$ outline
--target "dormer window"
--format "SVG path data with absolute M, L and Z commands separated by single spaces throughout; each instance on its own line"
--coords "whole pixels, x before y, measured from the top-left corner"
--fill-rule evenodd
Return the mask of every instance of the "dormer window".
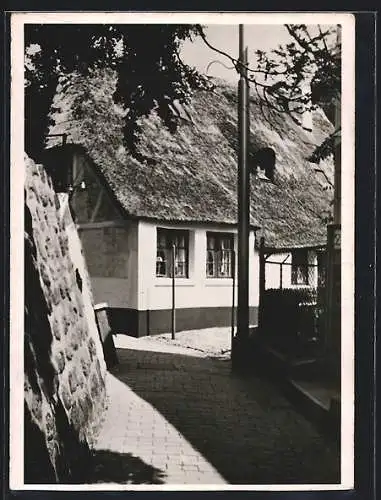
M 255 175 L 258 180 L 265 182 L 271 182 L 271 180 L 266 174 L 266 170 L 259 167 L 257 167 L 256 170 Z
M 257 178 L 263 180 L 272 182 L 274 181 L 275 167 L 276 158 L 275 156 L 275 152 L 272 148 L 266 147 L 259 150 L 254 154 L 253 159 L 255 167 L 254 172 Z

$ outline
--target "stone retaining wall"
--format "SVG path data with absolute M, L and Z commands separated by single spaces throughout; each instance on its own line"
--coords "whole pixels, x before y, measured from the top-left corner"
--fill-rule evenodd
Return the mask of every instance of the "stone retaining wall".
M 24 367 L 25 374 L 24 467 L 25 482 L 37 483 L 54 482 L 85 482 L 90 459 L 90 448 L 99 425 L 105 400 L 105 380 L 106 368 L 94 314 L 90 283 L 78 235 L 69 211 L 67 195 L 58 195 L 54 192 L 51 181 L 43 167 L 26 158 L 25 202 L 25 322 Z

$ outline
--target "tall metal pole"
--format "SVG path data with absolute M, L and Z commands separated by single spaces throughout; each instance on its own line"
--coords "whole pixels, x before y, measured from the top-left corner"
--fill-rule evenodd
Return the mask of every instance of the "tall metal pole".
M 176 311 L 175 290 L 175 267 L 176 259 L 175 254 L 176 256 L 176 247 L 173 243 L 172 247 L 172 251 L 171 255 L 172 261 L 172 305 L 171 326 L 171 336 L 172 340 L 175 340 L 176 324 Z
M 259 257 L 260 261 L 259 262 L 259 299 L 258 320 L 258 324 L 259 330 L 262 335 L 263 329 L 263 319 L 264 297 L 266 285 L 265 276 L 266 267 L 265 252 L 265 239 L 263 236 L 260 238 Z
M 237 331 L 238 341 L 247 338 L 249 334 L 249 193 L 249 174 L 247 158 L 248 152 L 247 141 L 248 143 L 248 119 L 249 115 L 248 110 L 249 98 L 247 75 L 247 48 L 244 50 L 244 26 L 239 24 L 239 45 L 240 77 L 238 85 L 238 126 L 239 140 L 238 163 L 238 293 L 237 316 Z
M 232 262 L 231 261 L 232 271 L 232 307 L 231 328 L 231 352 L 233 349 L 235 322 L 235 298 L 236 278 L 235 280 L 236 274 L 236 264 L 235 251 L 233 248 L 231 256 Z

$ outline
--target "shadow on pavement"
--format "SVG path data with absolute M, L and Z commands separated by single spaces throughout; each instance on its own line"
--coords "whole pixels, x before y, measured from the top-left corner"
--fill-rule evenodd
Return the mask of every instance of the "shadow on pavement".
M 243 379 L 231 373 L 230 361 L 140 350 L 118 349 L 119 365 L 110 370 L 114 376 L 127 385 L 137 394 L 159 411 L 210 464 L 231 484 L 332 484 L 340 482 L 340 459 L 338 449 L 319 434 L 315 427 L 296 411 L 271 383 L 254 375 Z
M 147 464 L 139 458 L 129 453 L 119 453 L 107 450 L 97 450 L 93 452 L 93 468 L 92 473 L 89 478 L 89 483 L 107 483 L 142 484 L 165 484 L 165 473 L 159 469 Z

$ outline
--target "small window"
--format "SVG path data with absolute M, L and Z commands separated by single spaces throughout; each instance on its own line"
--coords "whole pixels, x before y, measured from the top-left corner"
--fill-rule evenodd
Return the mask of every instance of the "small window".
M 308 258 L 307 251 L 299 250 L 292 252 L 291 279 L 291 285 L 308 285 Z
M 327 260 L 327 253 L 324 251 L 318 251 L 317 254 L 317 286 L 320 288 L 324 288 L 326 285 Z
M 233 234 L 225 233 L 207 233 L 207 244 L 206 267 L 206 276 L 209 278 L 231 278 L 233 275 L 233 262 L 234 242 L 234 238 Z
M 188 278 L 189 231 L 185 231 L 157 228 L 157 247 L 156 270 L 156 277 L 173 277 L 173 247 L 175 252 L 174 259 L 174 272 L 175 277 Z

